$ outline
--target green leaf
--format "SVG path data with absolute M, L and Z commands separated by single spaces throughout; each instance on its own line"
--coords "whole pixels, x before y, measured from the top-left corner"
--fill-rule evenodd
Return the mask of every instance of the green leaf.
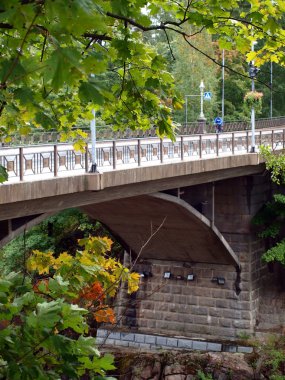
M 114 362 L 114 356 L 110 354 L 106 354 L 101 358 L 99 359 L 99 363 L 101 368 L 106 371 L 115 369 Z
M 83 84 L 82 82 L 79 88 L 79 97 L 82 101 L 89 102 L 100 105 L 103 105 L 104 103 L 104 98 L 100 92 L 98 90 L 95 84 L 91 83 L 84 82 Z
M 6 169 L 5 167 L 4 169 L 4 167 L 0 165 L 0 183 L 2 183 L 8 180 L 8 173 Z
M 96 339 L 92 337 L 86 337 L 81 335 L 78 339 L 77 342 L 76 348 L 73 348 L 79 351 L 77 352 L 84 356 L 94 355 L 98 357 L 100 356 L 100 353 L 96 346 Z
M 88 313 L 88 310 L 81 308 L 77 305 L 76 304 L 74 305 L 64 304 L 62 311 L 63 315 L 62 325 L 63 329 L 72 328 L 75 332 L 80 333 L 86 333 L 88 330 L 88 328 L 83 316 Z
M 54 328 L 57 323 L 61 320 L 62 300 L 55 300 L 57 301 L 45 302 L 41 303 L 37 305 L 35 312 L 28 316 L 27 320 L 27 324 L 31 327 L 36 329 L 40 329 L 44 328 L 49 329 Z
M 11 282 L 7 280 L 3 279 L 0 278 L 0 292 L 8 292 L 11 286 Z

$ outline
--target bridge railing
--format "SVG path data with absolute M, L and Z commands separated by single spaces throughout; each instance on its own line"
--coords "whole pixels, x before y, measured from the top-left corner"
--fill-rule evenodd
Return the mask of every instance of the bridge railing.
M 120 168 L 130 168 L 138 166 L 157 165 L 165 163 L 193 160 L 248 153 L 251 149 L 251 131 L 241 131 L 239 132 L 227 132 L 218 134 L 180 135 L 174 143 L 169 139 L 160 139 L 156 137 L 107 141 L 98 141 L 96 145 L 96 163 L 100 171 L 112 170 Z M 77 172 L 88 172 L 91 162 L 91 144 L 87 145 L 84 152 L 74 150 L 72 144 L 55 144 L 53 145 L 6 147 L 0 149 L 0 164 L 8 170 L 9 180 L 25 180 L 67 175 L 72 175 Z M 269 129 L 256 131 L 255 138 L 257 152 L 260 145 L 269 145 L 274 149 L 284 149 L 285 143 L 285 128 L 273 128 Z
M 21 136 L 16 134 L 11 137 L 11 141 L 7 144 L 3 144 L 9 146 L 26 145 L 36 145 L 52 143 L 58 144 L 60 141 L 60 134 L 56 131 L 52 130 L 48 131 L 37 129 L 37 131 L 25 136 Z M 152 137 L 157 137 L 156 129 L 152 128 L 146 131 L 138 130 L 132 130 L 129 128 L 122 130 L 115 131 L 109 126 L 102 127 L 98 126 L 96 132 L 96 136 L 97 140 L 112 140 L 141 138 Z M 278 117 L 259 119 L 256 120 L 256 129 L 261 129 L 285 126 L 285 116 Z M 225 122 L 223 126 L 224 132 L 245 131 L 251 129 L 250 121 L 232 121 L 230 122 Z M 200 133 L 201 125 L 197 122 L 190 122 L 192 123 L 182 124 L 177 126 L 178 135 L 191 135 Z M 215 130 L 213 123 L 207 123 L 206 127 L 207 133 L 213 133 Z M 83 128 L 90 140 L 90 132 L 89 128 Z

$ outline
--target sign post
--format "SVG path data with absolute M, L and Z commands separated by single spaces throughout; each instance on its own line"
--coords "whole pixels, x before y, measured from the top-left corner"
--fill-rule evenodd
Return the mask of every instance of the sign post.
M 204 92 L 204 100 L 211 100 L 212 96 L 212 93 L 210 92 Z
M 222 132 L 223 121 L 222 117 L 216 117 L 214 120 L 215 125 L 216 129 L 216 131 L 217 133 Z

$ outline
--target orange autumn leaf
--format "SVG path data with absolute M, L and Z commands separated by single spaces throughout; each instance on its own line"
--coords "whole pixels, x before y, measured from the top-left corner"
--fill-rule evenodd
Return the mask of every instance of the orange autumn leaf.
M 97 322 L 103 322 L 110 323 L 114 324 L 115 322 L 115 317 L 113 309 L 109 308 L 105 308 L 107 309 L 101 309 L 97 311 L 94 313 L 94 317 Z
M 105 297 L 104 291 L 100 282 L 96 281 L 91 285 L 84 288 L 82 290 L 80 294 L 80 297 L 91 301 L 101 301 L 106 298 Z

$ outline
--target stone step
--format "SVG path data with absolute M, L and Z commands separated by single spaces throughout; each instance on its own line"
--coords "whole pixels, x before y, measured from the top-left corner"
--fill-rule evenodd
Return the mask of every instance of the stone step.
M 189 339 L 181 337 L 171 337 L 139 333 L 116 331 L 104 329 L 98 329 L 96 340 L 98 344 L 107 345 L 112 345 L 127 347 L 137 348 L 145 350 L 173 349 L 182 350 L 192 350 L 212 352 L 252 353 L 253 347 L 241 346 L 234 343 L 223 343 L 204 340 L 203 341 L 199 340 Z

